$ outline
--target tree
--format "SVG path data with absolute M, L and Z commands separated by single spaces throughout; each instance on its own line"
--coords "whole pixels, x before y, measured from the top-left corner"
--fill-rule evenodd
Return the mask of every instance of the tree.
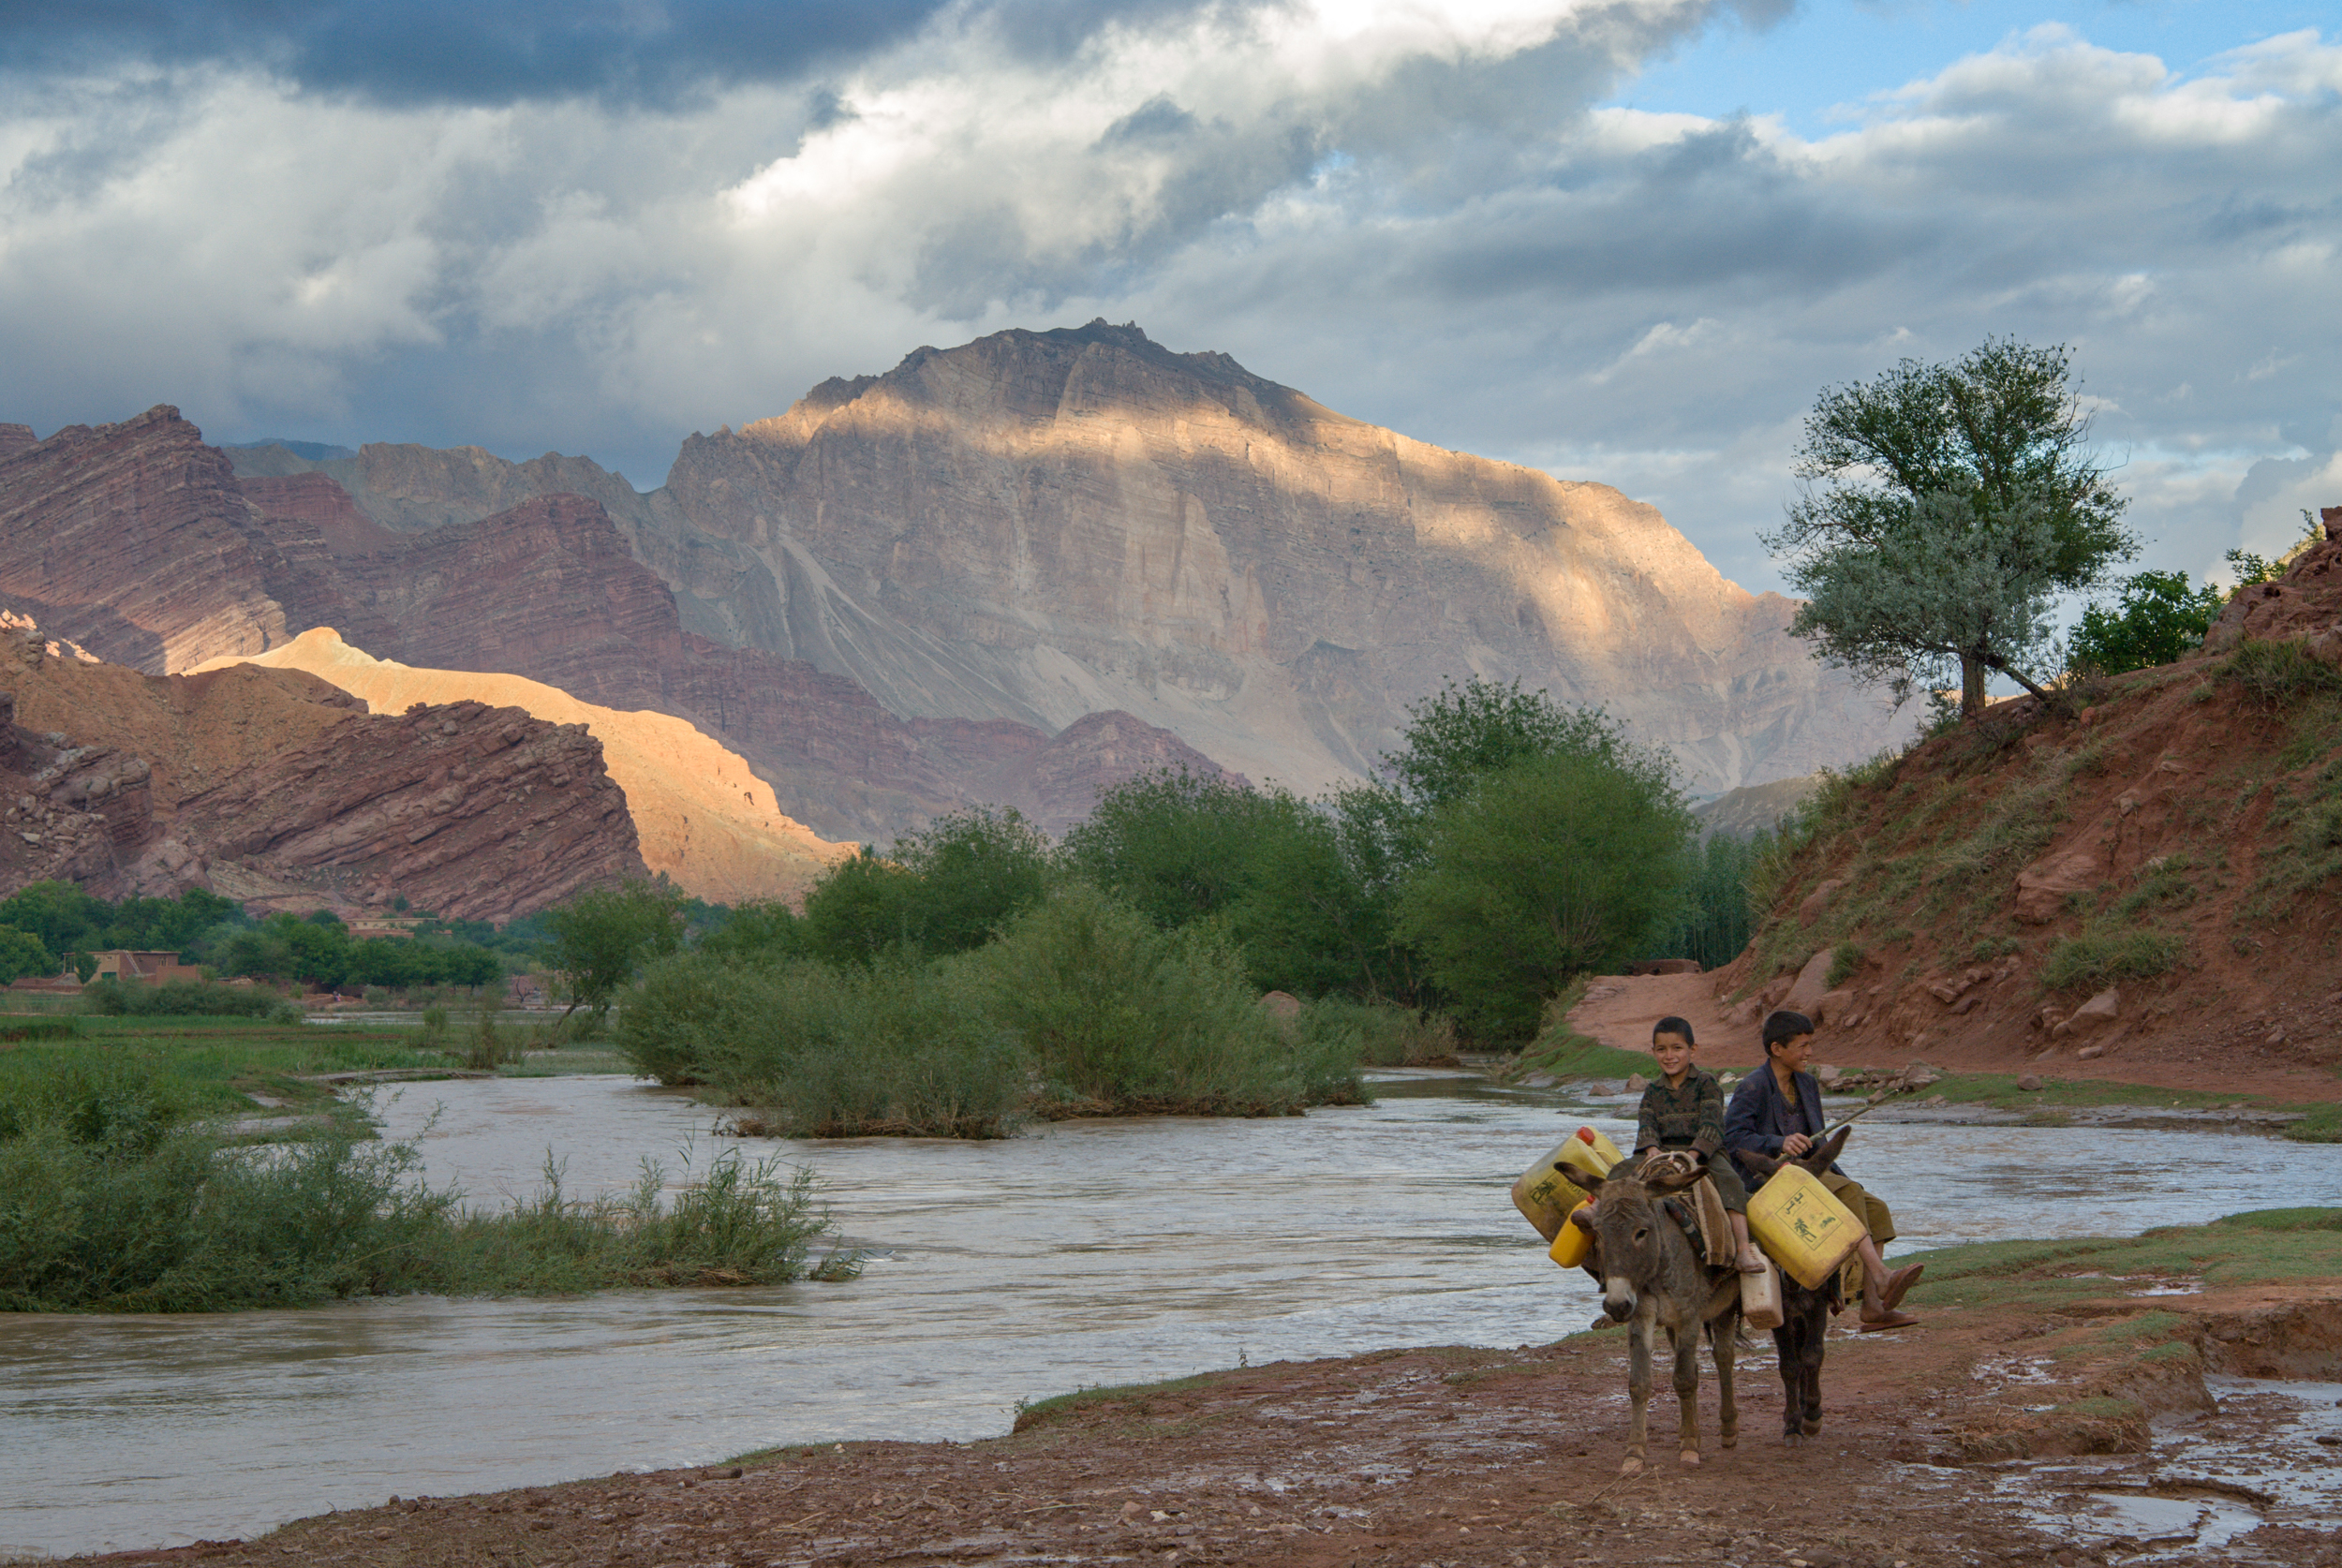
M 1632 769 L 1667 771 L 1665 762 L 1634 747 L 1618 722 L 1599 708 L 1564 707 L 1543 690 L 1523 693 L 1517 679 L 1503 685 L 1475 675 L 1460 686 L 1450 679 L 1437 695 L 1410 706 L 1402 750 L 1382 756 L 1382 764 L 1405 797 L 1425 810 L 1434 810 L 1460 797 L 1478 780 L 1528 757 L 1567 753 L 1603 758 Z
M 914 940 L 922 953 L 938 955 L 968 951 L 985 944 L 1010 920 L 1043 898 L 1049 885 L 1053 856 L 1047 837 L 1013 808 L 1000 811 L 982 806 L 942 817 L 926 829 L 895 844 L 895 858 L 916 881 L 912 896 Z
M 2069 643 L 2068 662 L 2074 668 L 2104 674 L 2115 674 L 2172 662 L 2199 645 L 2224 606 L 2227 594 L 2212 584 L 2191 591 L 2186 571 L 2162 572 L 2148 570 L 2124 580 L 2116 604 L 2109 607 L 2095 603 L 2085 607 Z
M 57 963 L 38 939 L 26 932 L 10 927 L 0 927 L 0 984 L 26 976 L 44 976 L 54 972 Z
M 1790 627 L 1832 662 L 1890 686 L 1900 703 L 1919 681 L 1958 672 L 1964 718 L 1982 713 L 1990 673 L 2006 673 L 2039 696 L 2046 693 L 2024 669 L 2048 648 L 2048 611 L 2057 596 L 2099 586 L 2112 566 L 2137 554 L 2137 540 L 2120 523 L 2127 502 L 2113 492 L 2088 448 L 2088 421 L 2071 382 L 2065 347 L 2038 348 L 1992 339 L 1950 366 L 1905 361 L 1869 382 L 1825 390 L 1808 418 L 1795 469 L 1803 488 L 1781 529 L 1759 540 L 1787 563 L 1784 576 L 1807 599 Z
M 1254 851 L 1278 812 L 1258 791 L 1214 777 L 1198 776 L 1184 770 L 1161 769 L 1131 778 L 1103 792 L 1090 816 L 1065 834 L 1061 847 L 1069 870 L 1132 905 L 1164 929 L 1176 929 L 1230 909 L 1252 886 Z
M 630 880 L 616 887 L 587 890 L 566 906 L 545 912 L 544 923 L 550 934 L 548 961 L 567 975 L 573 998 L 563 1022 L 581 1006 L 588 1007 L 597 1022 L 604 1016 L 618 988 L 628 983 L 642 964 L 677 951 L 683 930 L 682 895 L 667 883 Z
M 1524 1039 L 1537 1027 L 1542 1002 L 1576 975 L 1617 964 L 1676 914 L 1693 822 L 1671 785 L 1642 771 L 1596 756 L 1562 752 L 1518 762 L 1441 809 L 1432 821 L 1429 865 L 1407 884 L 1401 914 L 1401 932 L 1416 942 L 1459 1017 L 1475 1035 L 1490 1042 Z

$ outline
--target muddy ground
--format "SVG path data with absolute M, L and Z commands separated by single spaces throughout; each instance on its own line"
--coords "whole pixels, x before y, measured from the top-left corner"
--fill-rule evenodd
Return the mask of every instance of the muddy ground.
M 1832 1334 L 1822 1435 L 1786 1447 L 1771 1342 L 1742 1355 L 1740 1443 L 1720 1447 L 1713 1377 L 1702 1377 L 1703 1462 L 1678 1463 L 1672 1393 L 1653 1401 L 1653 1466 L 1638 1477 L 1620 1476 L 1626 1424 L 1623 1329 L 1605 1329 L 1516 1351 L 1431 1350 L 1242 1368 L 1146 1390 L 1095 1391 L 1028 1410 L 1013 1434 L 972 1443 L 858 1443 L 777 1451 L 732 1467 L 615 1477 L 487 1496 L 394 1500 L 381 1508 L 304 1519 L 258 1541 L 107 1557 L 106 1563 L 651 1565 L 1084 1563 L 1343 1565 L 1727 1564 L 1821 1568 L 2127 1562 L 2342 1564 L 2332 1482 L 2342 1415 L 2323 1428 L 2287 1400 L 2219 1384 L 2219 1373 L 2333 1378 L 2342 1373 L 2342 1281 L 2290 1281 L 2186 1292 L 2192 1281 L 2083 1274 L 2028 1290 L 1923 1283 L 1914 1294 L 1924 1326 L 1890 1335 Z M 2092 1494 L 2159 1501 L 2160 1516 L 2090 1517 Z M 2226 1444 L 2187 1470 L 2176 1468 L 2187 1441 Z

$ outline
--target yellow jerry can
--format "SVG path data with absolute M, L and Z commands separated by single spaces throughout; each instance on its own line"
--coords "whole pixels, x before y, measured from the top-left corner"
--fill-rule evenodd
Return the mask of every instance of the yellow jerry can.
M 1573 1220 L 1578 1210 L 1590 1207 L 1590 1202 L 1582 1201 L 1570 1211 L 1572 1217 L 1564 1220 L 1548 1252 L 1550 1260 L 1563 1268 L 1576 1268 L 1582 1265 L 1592 1250 L 1592 1236 Z
M 1768 1256 L 1765 1271 L 1757 1275 L 1742 1274 L 1739 1280 L 1742 1318 L 1749 1327 L 1756 1330 L 1768 1330 L 1779 1327 L 1786 1322 L 1779 1269 Z
M 1623 1157 L 1611 1141 L 1591 1127 L 1581 1127 L 1570 1137 L 1539 1158 L 1513 1185 L 1510 1195 L 1517 1207 L 1545 1239 L 1551 1243 L 1562 1232 L 1566 1216 L 1584 1197 L 1583 1191 L 1568 1180 L 1557 1167 L 1564 1162 L 1594 1176 L 1605 1176 Z
M 1819 1289 L 1859 1245 L 1865 1233 L 1861 1222 L 1830 1192 L 1825 1184 L 1800 1165 L 1784 1165 L 1750 1198 L 1747 1216 L 1751 1233 L 1764 1251 L 1807 1289 Z

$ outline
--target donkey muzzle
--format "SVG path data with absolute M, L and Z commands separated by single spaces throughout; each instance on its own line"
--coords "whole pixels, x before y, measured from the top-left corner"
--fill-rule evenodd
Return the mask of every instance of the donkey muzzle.
M 1613 1276 L 1606 1280 L 1603 1305 L 1605 1313 L 1614 1322 L 1624 1322 L 1634 1313 L 1637 1304 L 1636 1294 L 1630 1282 L 1623 1277 Z

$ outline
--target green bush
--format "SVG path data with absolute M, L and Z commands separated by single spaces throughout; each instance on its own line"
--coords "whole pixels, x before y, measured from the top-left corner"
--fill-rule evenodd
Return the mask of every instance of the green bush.
M 200 1311 L 305 1306 L 342 1297 L 388 1294 L 566 1293 L 621 1284 L 771 1282 L 804 1277 L 809 1245 L 829 1228 L 813 1210 L 808 1176 L 726 1157 L 662 1206 L 663 1174 L 651 1170 L 630 1196 L 584 1206 L 561 1201 L 556 1179 L 537 1202 L 507 1214 L 464 1213 L 458 1195 L 417 1183 L 413 1146 L 366 1144 L 339 1130 L 290 1146 L 236 1147 L 220 1129 L 192 1116 L 183 1084 L 134 1060 L 51 1058 L 0 1073 L 0 1310 Z M 852 1260 L 832 1256 L 816 1277 L 847 1273 Z
M 1012 1041 L 986 1016 L 982 991 L 961 967 L 885 960 L 867 969 L 796 959 L 771 966 L 743 965 L 703 954 L 686 954 L 654 966 L 623 1009 L 616 1034 L 617 1048 L 637 1070 L 670 1084 L 704 1083 L 727 1102 L 756 1108 L 771 1130 L 797 1136 L 856 1136 L 886 1133 L 994 1138 L 1014 1130 L 1025 1100 L 1027 1070 Z
M 171 981 L 159 984 L 143 982 L 121 983 L 109 978 L 83 988 L 82 1005 L 87 1013 L 105 1016 L 196 1015 L 268 1017 L 283 999 L 277 992 L 264 987 L 240 987 L 188 981 Z
M 1165 933 L 1138 911 L 1085 884 L 1073 884 L 1030 910 L 971 962 L 986 979 L 990 1014 L 1024 1046 L 1058 1109 L 1111 1114 L 1263 1115 L 1299 1111 L 1306 1103 L 1357 1094 L 1356 1042 L 1347 1035 L 1286 1037 L 1258 1004 L 1238 953 L 1209 925 Z
M 80 1026 L 70 1015 L 19 1019 L 0 1025 L 0 1042 L 18 1043 L 74 1037 L 80 1033 Z
M 2227 595 L 2214 584 L 2191 590 L 2186 571 L 2165 572 L 2147 570 L 2124 580 L 2117 601 L 2112 608 L 2094 603 L 2085 607 L 2068 643 L 2068 666 L 2077 672 L 2111 675 L 2172 662 L 2198 647 L 2226 602 Z
M 962 966 L 890 960 L 861 969 L 796 961 L 763 978 L 756 1011 L 732 1009 L 732 1027 L 706 1051 L 712 1083 L 733 1102 L 767 1108 L 773 1130 L 796 1136 L 840 1137 L 890 1133 L 971 1138 L 1006 1136 L 1021 1118 L 1027 1070 L 1015 1043 L 986 1013 L 981 989 Z
M 1349 1047 L 1350 1059 L 1368 1066 L 1399 1066 L 1453 1062 L 1457 1047 L 1453 1022 L 1444 1015 L 1382 1002 L 1366 1002 L 1341 996 L 1327 996 L 1304 1004 L 1298 1025 L 1305 1034 L 1318 1038 L 1344 1034 L 1356 1043 Z
M 2137 930 L 2114 933 L 2085 933 L 2055 942 L 2045 958 L 2040 982 L 2047 990 L 2058 991 L 2097 987 L 2118 979 L 2145 979 L 2168 973 L 2185 958 L 2186 949 L 2184 939 L 2157 930 Z

